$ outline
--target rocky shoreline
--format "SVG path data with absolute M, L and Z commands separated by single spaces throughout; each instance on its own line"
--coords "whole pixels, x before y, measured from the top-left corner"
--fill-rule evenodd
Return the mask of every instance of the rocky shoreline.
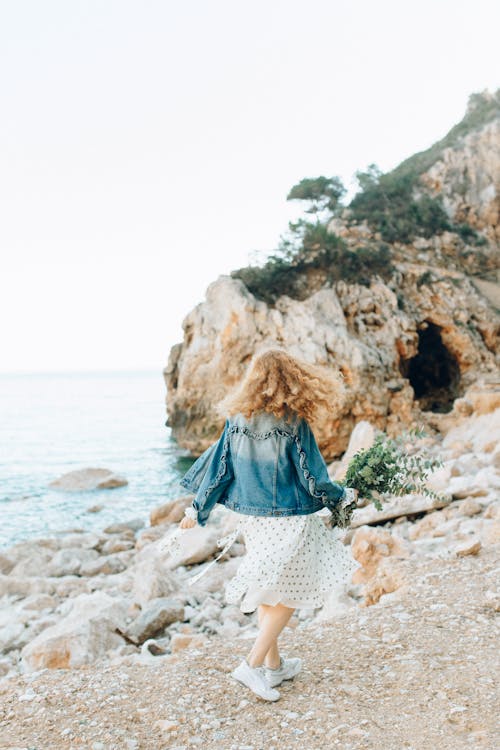
M 216 507 L 206 528 L 198 526 L 182 534 L 180 548 L 172 557 L 161 544 L 176 528 L 190 497 L 181 497 L 151 511 L 150 526 L 134 518 L 105 528 L 101 533 L 78 531 L 18 543 L 0 553 L 0 674 L 5 680 L 21 672 L 58 668 L 68 669 L 113 661 L 141 660 L 203 645 L 214 636 L 243 637 L 255 630 L 255 616 L 243 615 L 237 606 L 224 603 L 223 582 L 234 575 L 245 546 L 239 541 L 198 581 L 189 587 L 188 580 L 220 552 L 218 541 L 234 529 L 239 516 L 226 508 Z M 343 543 L 351 545 L 353 555 L 361 565 L 342 601 L 332 600 L 321 610 L 299 610 L 298 617 L 302 623 L 312 623 L 334 617 L 346 610 L 377 603 L 385 595 L 406 585 L 399 563 L 406 560 L 442 559 L 477 555 L 500 541 L 500 408 L 489 413 L 455 417 L 454 425 L 444 433 L 423 439 L 429 452 L 442 458 L 444 467 L 433 475 L 431 483 L 442 499 L 413 496 L 388 500 L 380 512 L 371 505 L 356 510 L 350 527 L 343 535 Z M 350 453 L 364 440 L 371 427 L 361 423 L 352 435 Z M 342 470 L 342 462 L 331 466 L 332 477 Z
M 356 511 L 343 539 L 360 565 L 343 597 L 334 597 L 320 610 L 297 610 L 284 636 L 284 650 L 304 655 L 304 673 L 282 689 L 282 697 L 273 712 L 232 682 L 229 674 L 256 634 L 256 617 L 224 603 L 223 582 L 234 574 L 245 546 L 239 542 L 197 582 L 188 587 L 188 579 L 221 552 L 216 542 L 233 529 L 238 515 L 221 507 L 214 511 L 207 526 L 190 529 L 173 558 L 161 545 L 176 528 L 190 497 L 181 497 L 151 511 L 150 526 L 134 519 L 106 527 L 100 534 L 80 531 L 18 543 L 0 553 L 0 749 L 21 750 L 87 747 L 91 750 L 185 749 L 199 745 L 237 750 L 296 748 L 306 737 L 310 748 L 429 748 L 494 747 L 494 663 L 498 656 L 492 629 L 500 601 L 495 575 L 500 537 L 500 410 L 492 397 L 467 415 L 447 415 L 446 430 L 424 439 L 421 447 L 442 458 L 444 466 L 432 476 L 432 486 L 443 495 L 436 502 L 417 495 L 387 501 L 381 512 L 369 504 Z M 371 425 L 360 423 L 352 435 L 348 454 L 369 440 Z M 343 473 L 345 460 L 329 467 L 332 477 Z M 429 714 L 424 727 L 418 724 L 418 713 Z
M 495 621 L 500 605 L 495 585 L 498 579 L 498 548 L 484 546 L 477 555 L 442 554 L 393 560 L 406 585 L 382 597 L 377 605 L 368 607 L 351 606 L 337 613 L 334 620 L 305 622 L 294 617 L 283 633 L 283 653 L 301 655 L 304 667 L 295 680 L 280 686 L 281 699 L 271 706 L 261 701 L 232 680 L 229 673 L 247 649 L 252 630 L 237 637 L 212 636 L 178 653 L 138 658 L 132 654 L 76 669 L 45 669 L 0 680 L 0 747 L 4 750 L 77 750 L 186 750 L 200 746 L 210 750 L 290 750 L 301 747 L 316 750 L 337 747 L 346 750 L 378 749 L 391 750 L 455 750 L 498 747 L 496 674 L 499 666 Z

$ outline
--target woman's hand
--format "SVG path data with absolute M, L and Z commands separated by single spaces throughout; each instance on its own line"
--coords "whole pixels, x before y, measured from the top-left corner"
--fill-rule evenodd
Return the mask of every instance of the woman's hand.
M 179 525 L 181 529 L 188 529 L 194 527 L 197 523 L 197 521 L 186 516 L 181 520 Z

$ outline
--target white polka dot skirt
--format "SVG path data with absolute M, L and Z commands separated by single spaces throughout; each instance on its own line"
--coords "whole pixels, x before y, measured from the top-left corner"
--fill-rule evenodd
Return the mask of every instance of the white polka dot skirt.
M 342 544 L 340 530 L 327 528 L 320 516 L 314 514 L 273 517 L 246 516 L 241 528 L 247 552 L 242 559 L 235 576 L 225 584 L 225 598 L 227 603 L 239 605 L 242 612 L 253 612 L 259 604 L 281 604 L 295 608 L 317 608 L 322 606 L 334 590 L 340 592 L 351 583 L 352 573 L 361 566 L 353 557 L 349 546 Z

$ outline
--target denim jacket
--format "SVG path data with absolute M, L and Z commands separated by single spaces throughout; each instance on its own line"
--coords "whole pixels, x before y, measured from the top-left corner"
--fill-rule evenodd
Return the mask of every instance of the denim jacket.
M 215 504 L 219 503 L 239 513 L 260 516 L 283 516 L 315 513 L 327 504 L 331 508 L 347 498 L 345 488 L 329 479 L 326 465 L 307 421 L 295 415 L 289 421 L 278 419 L 270 413 L 260 412 L 247 419 L 240 414 L 227 419 L 221 437 L 199 457 L 180 481 L 181 486 L 194 494 L 193 507 L 197 512 L 198 523 L 204 526 Z

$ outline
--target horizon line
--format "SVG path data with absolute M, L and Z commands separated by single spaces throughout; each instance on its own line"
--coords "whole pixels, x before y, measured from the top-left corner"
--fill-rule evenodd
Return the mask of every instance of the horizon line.
M 76 374 L 80 375 L 85 374 L 118 374 L 141 373 L 158 373 L 162 376 L 165 365 L 161 365 L 157 368 L 152 366 L 147 367 L 123 368 L 100 368 L 78 369 L 74 368 L 70 369 L 23 370 L 0 370 L 0 376 L 31 375 L 67 375 Z

